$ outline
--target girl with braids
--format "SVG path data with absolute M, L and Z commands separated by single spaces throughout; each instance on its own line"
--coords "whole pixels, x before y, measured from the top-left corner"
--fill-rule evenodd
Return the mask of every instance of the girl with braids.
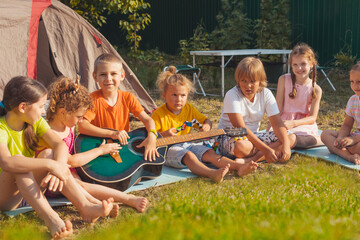
M 317 77 L 317 73 L 316 69 L 317 63 L 313 50 L 306 43 L 298 43 L 293 49 L 290 55 L 289 63 L 291 67 L 291 74 L 286 74 L 279 77 L 277 89 L 276 100 L 280 111 L 281 117 L 287 129 L 296 135 L 296 147 L 304 148 L 318 146 L 323 144 L 318 133 L 318 129 L 316 121 L 319 109 L 322 92 L 320 86 L 316 84 Z
M 295 134 L 289 135 L 281 119 L 276 101 L 270 90 L 266 88 L 267 84 L 265 71 L 262 63 L 259 59 L 252 57 L 245 57 L 238 65 L 235 72 L 235 78 L 237 85 L 228 91 L 225 95 L 222 112 L 219 123 L 218 128 L 237 127 L 241 127 L 246 128 L 248 134 L 246 140 L 242 140 L 224 135 L 220 137 L 219 144 L 219 152 L 230 157 L 234 157 L 239 161 L 258 161 L 265 160 L 270 163 L 287 161 L 291 155 L 291 149 L 295 144 Z M 272 132 L 259 132 L 260 123 L 266 113 L 274 129 Z
M 72 225 L 70 221 L 63 221 L 56 212 L 52 209 L 44 195 L 42 187 L 48 186 L 54 190 L 59 189 L 79 210 L 84 220 L 92 222 L 101 216 L 107 216 L 112 209 L 112 200 L 110 199 L 97 204 L 90 203 L 80 191 L 81 187 L 72 176 L 68 168 L 67 161 L 67 148 L 65 143 L 50 128 L 46 121 L 40 116 L 45 112 L 44 108 L 47 97 L 47 89 L 39 82 L 26 77 L 19 76 L 10 80 L 5 87 L 4 92 L 3 99 L 0 104 L 0 165 L 1 169 L 0 178 L 0 210 L 11 210 L 25 204 L 24 200 L 33 207 L 33 208 L 45 222 L 54 238 L 58 239 L 66 237 L 72 234 Z M 40 138 L 50 147 L 54 150 L 53 158 L 39 158 L 34 161 L 35 150 L 39 146 L 38 141 Z
M 360 60 L 352 68 L 350 72 L 350 85 L 355 94 L 349 98 L 345 111 L 346 115 L 342 126 L 339 131 L 329 130 L 324 130 L 321 135 L 322 140 L 329 150 L 330 152 L 335 154 L 343 158 L 348 161 L 358 165 L 360 164 L 360 99 Z M 355 130 L 353 133 L 352 130 L 355 123 Z
M 84 165 L 99 156 L 114 152 L 121 148 L 120 144 L 114 143 L 105 144 L 105 139 L 99 147 L 86 152 L 71 155 L 73 152 L 75 127 L 81 120 L 92 104 L 92 100 L 86 88 L 79 84 L 80 78 L 77 79 L 75 83 L 70 79 L 66 77 L 60 77 L 50 86 L 50 102 L 47 111 L 47 116 L 48 122 L 51 128 L 67 145 L 69 154 L 68 163 L 72 168 L 70 169 L 74 177 L 82 187 L 82 191 L 89 201 L 95 203 L 101 203 L 101 200 L 112 198 L 117 202 L 120 202 L 135 208 L 140 212 L 144 212 L 148 204 L 148 200 L 143 197 L 138 197 L 131 194 L 127 194 L 117 190 L 100 185 L 82 182 L 74 167 L 79 167 Z M 39 157 L 50 157 L 54 154 L 52 149 L 45 149 L 39 153 Z M 119 207 L 115 203 L 113 211 L 109 214 L 113 217 L 117 216 Z
M 188 95 L 194 88 L 192 82 L 184 76 L 180 74 L 176 74 L 176 67 L 170 66 L 167 71 L 162 72 L 158 77 L 156 84 L 160 90 L 166 103 L 159 108 L 151 115 L 155 122 L 156 129 L 163 137 L 188 134 L 190 131 L 190 126 L 178 132 L 176 128 L 186 123 L 195 119 L 203 126 L 198 130 L 203 131 L 207 131 L 211 130 L 212 124 L 210 120 L 187 102 Z M 253 162 L 246 163 L 234 161 L 226 157 L 218 155 L 214 150 L 200 143 L 182 143 L 171 146 L 167 151 L 165 165 L 176 168 L 183 168 L 187 166 L 194 174 L 201 176 L 207 177 L 217 182 L 221 182 L 229 170 L 234 170 L 240 176 L 248 174 L 257 168 L 257 163 Z M 211 163 L 220 169 L 212 169 L 207 167 L 204 163 Z

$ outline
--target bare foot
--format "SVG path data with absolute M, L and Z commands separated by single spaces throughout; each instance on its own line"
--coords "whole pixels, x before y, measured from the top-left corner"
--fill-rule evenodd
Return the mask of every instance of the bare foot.
M 137 211 L 141 212 L 141 213 L 145 211 L 147 207 L 149 202 L 148 201 L 145 197 L 138 197 L 134 195 L 130 194 L 129 195 L 128 205 L 137 209 Z
M 251 161 L 251 162 L 245 164 L 240 167 L 239 168 L 237 172 L 238 175 L 240 176 L 244 176 L 256 170 L 258 166 L 259 165 L 255 162 Z
M 265 158 L 264 157 L 260 157 L 260 158 L 256 155 L 253 156 L 244 158 L 235 158 L 235 160 L 234 161 L 242 164 L 246 164 L 252 162 L 258 162 L 265 161 Z
M 119 205 L 117 204 L 113 204 L 113 207 L 111 211 L 110 212 L 109 216 L 113 218 L 116 218 L 118 216 L 119 210 Z
M 113 204 L 114 200 L 113 198 L 109 198 L 108 200 L 104 200 L 103 199 L 102 204 L 93 204 L 84 208 L 80 213 L 84 221 L 90 222 L 92 223 L 96 221 L 99 217 L 104 217 L 108 216 L 113 208 Z
M 214 171 L 214 172 L 210 177 L 210 178 L 218 183 L 222 182 L 225 175 L 229 172 L 230 164 L 225 165 L 227 166 L 218 169 Z
M 55 230 L 57 229 L 54 229 L 54 233 L 52 233 L 53 237 L 53 239 L 60 239 L 68 237 L 72 235 L 73 231 L 73 227 L 71 222 L 69 221 L 65 221 L 65 226 L 62 227 L 62 228 Z
M 360 156 L 359 155 L 355 153 L 356 154 L 351 155 L 351 158 L 350 156 L 349 161 L 355 164 L 355 165 L 359 165 L 360 163 Z

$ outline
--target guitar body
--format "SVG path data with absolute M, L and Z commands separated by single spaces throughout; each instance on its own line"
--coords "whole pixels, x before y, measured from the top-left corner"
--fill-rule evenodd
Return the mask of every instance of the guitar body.
M 77 168 L 77 171 L 82 180 L 87 182 L 100 184 L 123 191 L 127 189 L 144 178 L 149 179 L 155 178 L 161 175 L 163 165 L 165 161 L 164 157 L 166 153 L 167 147 L 159 147 L 158 151 L 160 155 L 155 161 L 150 162 L 144 160 L 144 148 L 136 148 L 147 136 L 147 132 L 145 128 L 140 128 L 128 133 L 130 138 L 127 145 L 123 145 L 119 152 L 120 157 L 122 162 L 118 163 L 108 154 L 100 156 L 82 167 Z M 103 138 L 93 137 L 80 134 L 75 141 L 75 153 L 84 152 L 99 147 L 103 140 Z

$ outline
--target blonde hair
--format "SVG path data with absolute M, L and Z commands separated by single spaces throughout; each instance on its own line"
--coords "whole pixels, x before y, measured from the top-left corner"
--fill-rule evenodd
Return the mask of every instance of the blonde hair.
M 317 97 L 315 90 L 315 85 L 317 78 L 317 62 L 314 51 L 313 50 L 310 46 L 305 43 L 297 43 L 299 44 L 295 45 L 290 54 L 289 63 L 290 67 L 292 64 L 292 58 L 295 56 L 302 56 L 302 57 L 307 59 L 311 64 L 312 62 L 312 78 L 311 76 L 313 89 L 312 93 L 312 97 L 315 98 Z M 291 75 L 292 83 L 293 89 L 292 87 L 292 92 L 288 93 L 290 98 L 295 98 L 296 96 L 297 91 L 295 86 L 296 78 L 295 74 L 294 73 L 292 68 L 291 71 Z
M 109 63 L 119 63 L 121 65 L 121 69 L 123 67 L 120 58 L 116 56 L 113 54 L 108 53 L 104 53 L 97 57 L 94 63 L 94 70 L 95 74 L 97 72 L 97 68 L 100 64 Z
M 263 64 L 262 63 L 260 59 L 253 57 L 247 57 L 243 59 L 242 59 L 237 66 L 235 73 L 235 79 L 238 85 L 240 85 L 240 81 L 245 78 L 247 78 L 251 80 L 252 81 L 259 82 L 259 87 L 258 92 L 261 92 L 267 85 L 267 80 L 266 75 Z
M 82 108 L 90 109 L 92 106 L 92 100 L 87 89 L 84 86 L 80 85 L 80 79 L 74 82 L 72 79 L 62 76 L 58 78 L 57 77 L 56 81 L 51 84 L 50 89 L 50 99 L 49 106 L 46 113 L 48 121 L 52 121 L 54 119 L 55 115 L 60 108 L 64 108 L 67 113 L 73 113 Z
M 360 61 L 359 61 L 351 68 L 350 72 L 353 71 L 360 71 Z
M 169 85 L 179 85 L 188 87 L 189 93 L 194 92 L 194 88 L 193 84 L 188 78 L 181 74 L 176 73 L 177 70 L 175 66 L 169 66 L 167 70 L 159 74 L 157 78 L 156 85 L 162 93 L 166 92 Z

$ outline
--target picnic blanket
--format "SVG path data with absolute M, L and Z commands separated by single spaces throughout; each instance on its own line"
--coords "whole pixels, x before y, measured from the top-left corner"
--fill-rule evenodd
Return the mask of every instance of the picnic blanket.
M 321 147 L 317 147 L 306 149 L 294 149 L 294 152 L 305 155 L 315 157 L 322 160 L 329 162 L 335 163 L 347 168 L 356 170 L 360 170 L 360 165 L 356 165 L 344 159 L 337 155 L 333 154 L 331 154 L 328 150 L 326 146 L 319 146 Z
M 131 187 L 124 192 L 128 193 L 134 191 L 145 190 L 143 189 L 149 188 L 154 186 L 158 186 L 168 184 L 179 181 L 189 178 L 195 177 L 197 176 L 191 173 L 189 169 L 176 169 L 163 166 L 162 173 L 159 177 L 149 180 L 143 180 L 137 184 Z M 19 214 L 28 212 L 34 209 L 30 206 L 25 206 L 14 210 L 2 212 L 11 217 L 13 217 Z M 49 198 L 49 202 L 51 206 L 59 206 L 70 205 L 72 204 L 68 199 L 64 198 Z
M 192 174 L 189 169 L 176 169 L 163 166 L 162 174 L 158 177 L 154 179 L 148 180 L 144 180 L 126 190 L 125 192 L 130 193 L 128 192 L 143 190 L 150 187 L 163 185 L 168 184 L 179 181 L 189 178 L 196 177 L 196 175 Z M 293 149 L 291 153 L 297 153 L 318 158 L 325 161 L 335 163 L 347 168 L 356 170 L 360 170 L 360 165 L 355 165 L 336 155 L 329 152 L 326 146 L 317 147 L 306 149 Z M 31 206 L 27 206 L 10 211 L 3 212 L 12 217 L 22 213 L 28 212 L 33 210 Z M 49 200 L 50 206 L 57 206 L 68 205 L 72 203 L 65 198 L 58 199 L 54 198 Z M 321 133 L 321 131 L 318 132 Z

